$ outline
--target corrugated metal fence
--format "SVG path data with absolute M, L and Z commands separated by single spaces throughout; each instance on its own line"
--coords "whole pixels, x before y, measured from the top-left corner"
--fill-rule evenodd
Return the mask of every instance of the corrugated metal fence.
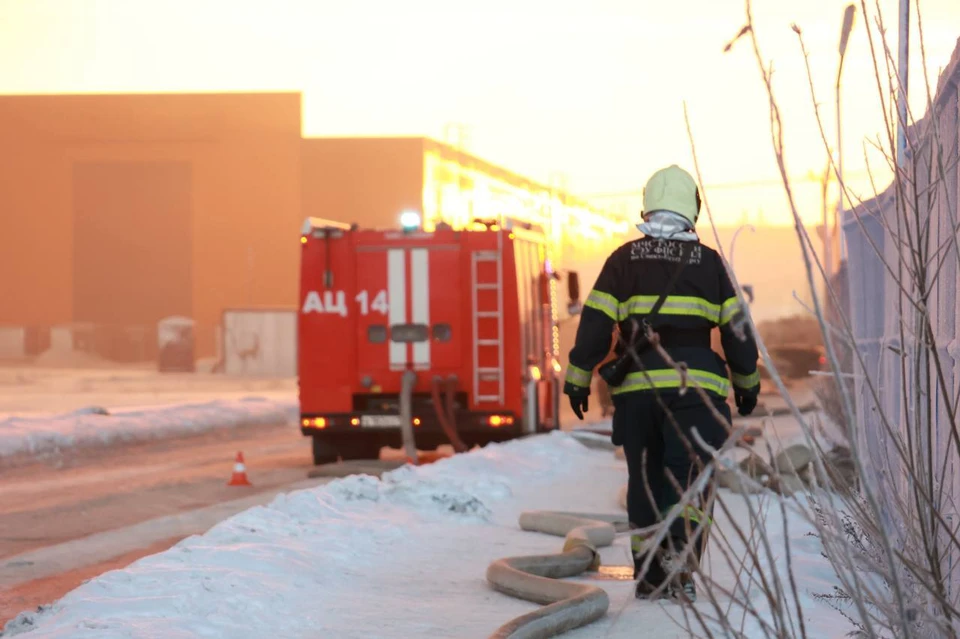
M 960 81 L 960 45 L 941 79 L 934 103 L 927 116 L 908 131 L 907 179 L 844 215 L 844 234 L 848 250 L 849 311 L 862 364 L 855 366 L 857 401 L 857 439 L 878 495 L 886 501 L 888 531 L 897 531 L 899 520 L 893 500 L 900 496 L 910 502 L 908 477 L 894 447 L 912 445 L 917 450 L 931 450 L 938 476 L 943 471 L 941 498 L 948 523 L 957 519 L 952 496 L 960 496 L 960 454 L 952 452 L 950 411 L 938 389 L 921 389 L 923 399 L 917 401 L 917 384 L 936 379 L 935 358 L 918 359 L 913 351 L 924 326 L 908 299 L 918 299 L 923 282 L 929 291 L 927 309 L 945 386 L 956 405 L 960 370 L 960 333 L 958 329 L 960 274 L 956 247 L 960 216 L 960 142 L 958 85 Z M 917 246 L 926 256 L 926 269 L 917 268 Z M 929 430 L 916 426 L 931 423 Z M 924 374 L 924 367 L 930 367 L 930 376 Z

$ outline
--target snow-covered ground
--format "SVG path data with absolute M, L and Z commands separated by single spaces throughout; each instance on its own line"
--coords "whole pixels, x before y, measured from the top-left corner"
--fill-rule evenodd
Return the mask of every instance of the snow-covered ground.
M 294 423 L 297 416 L 297 393 L 295 379 L 234 378 L 206 373 L 182 374 L 163 374 L 148 366 L 122 366 L 88 358 L 80 362 L 66 362 L 84 366 L 34 366 L 0 367 L 0 462 L 13 456 L 41 456 L 75 447 L 105 446 L 115 443 L 197 434 L 217 428 L 273 424 Z
M 241 378 L 209 373 L 173 374 L 160 373 L 151 367 L 89 364 L 85 367 L 0 367 L 0 419 L 14 415 L 62 414 L 93 406 L 108 408 L 140 408 L 241 398 L 253 395 L 276 400 L 291 400 L 296 398 L 297 388 L 295 379 L 273 379 Z
M 153 366 L 142 365 L 124 366 L 85 356 L 80 359 L 45 359 L 42 366 L 0 367 L 0 461 L 13 455 L 36 454 L 41 455 L 77 446 L 108 445 L 114 442 L 196 434 L 218 427 L 283 423 L 296 417 L 297 389 L 296 379 L 260 379 L 207 373 L 177 374 L 158 373 Z M 561 422 L 564 430 L 594 423 L 602 417 L 599 402 L 593 402 L 584 422 L 577 421 L 567 401 L 561 401 Z M 765 396 L 762 401 L 772 409 L 781 409 L 786 405 L 776 396 Z M 808 403 L 811 396 L 809 389 L 801 388 L 797 393 L 798 404 Z M 101 409 L 109 412 L 110 416 L 94 414 Z
M 140 409 L 125 409 L 105 411 L 99 405 L 57 415 L 25 415 L 0 418 L 0 463 L 6 458 L 25 456 L 40 457 L 75 447 L 107 446 L 116 443 L 141 441 L 198 434 L 215 429 L 260 425 L 293 424 L 297 421 L 299 406 L 295 400 L 278 401 L 260 397 L 249 397 L 241 399 L 223 400 Z
M 169 550 L 89 581 L 40 613 L 26 612 L 6 626 L 8 635 L 29 631 L 32 638 L 69 637 L 335 637 L 339 638 L 486 637 L 504 622 L 536 607 L 491 590 L 484 577 L 489 562 L 505 556 L 560 552 L 562 539 L 518 530 L 517 518 L 524 509 L 618 512 L 617 494 L 626 477 L 626 468 L 611 452 L 588 449 L 569 435 L 558 433 L 489 447 L 423 467 L 404 467 L 383 477 L 351 476 L 319 488 L 289 493 L 223 521 L 203 535 L 188 538 Z M 681 612 L 677 605 L 636 602 L 630 581 L 594 581 L 610 593 L 612 607 L 604 619 L 568 637 L 686 637 L 688 633 L 674 624 Z M 808 636 L 840 637 L 849 629 L 839 614 L 815 601 L 812 594 L 831 591 L 833 574 L 807 524 L 796 518 L 790 520 L 789 534 Z M 776 565 L 782 569 L 784 532 L 779 510 L 769 497 L 767 531 L 779 550 Z M 614 546 L 601 550 L 604 564 L 629 565 L 626 539 L 618 539 Z M 714 578 L 732 584 L 733 578 L 717 553 L 707 555 Z M 734 516 L 745 516 L 741 497 L 729 497 Z M 724 531 L 730 524 L 718 513 L 717 524 Z M 746 636 L 757 636 L 748 622 Z

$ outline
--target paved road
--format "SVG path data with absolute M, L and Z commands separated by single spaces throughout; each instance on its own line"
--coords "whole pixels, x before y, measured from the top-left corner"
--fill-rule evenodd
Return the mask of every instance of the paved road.
M 0 558 L 139 522 L 253 494 L 304 479 L 311 468 L 310 442 L 289 426 L 240 429 L 181 439 L 143 443 L 85 452 L 81 456 L 61 461 L 58 468 L 46 462 L 13 469 L 0 467 Z M 237 451 L 243 451 L 253 487 L 227 487 L 226 483 L 230 476 Z
M 89 578 L 127 565 L 144 556 L 161 552 L 188 536 L 202 533 L 218 522 L 255 505 L 269 503 L 277 493 L 317 486 L 352 473 L 378 474 L 399 466 L 399 451 L 383 450 L 384 461 L 349 462 L 314 468 L 309 439 L 303 438 L 297 428 L 286 425 L 226 430 L 193 437 L 86 450 L 57 460 L 17 467 L 0 467 L 0 627 L 20 612 L 56 600 Z M 251 486 L 238 487 L 227 486 L 238 450 L 243 451 Z
M 269 502 L 277 492 L 324 483 L 330 478 L 307 479 L 313 468 L 309 441 L 290 425 L 231 430 L 181 439 L 126 445 L 91 451 L 53 463 L 41 463 L 15 468 L 0 469 L 0 625 L 20 611 L 58 598 L 85 580 L 106 570 L 122 567 L 142 556 L 164 550 L 186 536 L 202 532 L 218 521 L 254 504 Z M 227 487 L 237 450 L 244 453 L 252 487 Z

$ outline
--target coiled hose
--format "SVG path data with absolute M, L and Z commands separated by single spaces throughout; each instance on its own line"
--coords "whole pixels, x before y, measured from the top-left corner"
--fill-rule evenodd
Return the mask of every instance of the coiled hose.
M 495 589 L 508 595 L 543 605 L 544 607 L 513 619 L 496 630 L 489 639 L 545 639 L 591 623 L 603 617 L 609 608 L 609 598 L 606 592 L 597 586 L 560 581 L 600 567 L 599 548 L 612 544 L 618 533 L 637 532 L 631 530 L 626 514 L 614 515 L 548 511 L 529 511 L 521 514 L 519 521 L 521 529 L 565 537 L 563 550 L 558 554 L 509 557 L 492 562 L 487 569 L 486 578 Z M 620 506 L 626 511 L 626 485 L 617 496 Z M 606 442 L 605 448 L 613 449 L 612 443 Z

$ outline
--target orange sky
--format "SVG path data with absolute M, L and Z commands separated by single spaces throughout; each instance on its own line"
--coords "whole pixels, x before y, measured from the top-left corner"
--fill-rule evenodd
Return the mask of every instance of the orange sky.
M 305 135 L 423 134 L 442 139 L 447 123 L 458 122 L 470 126 L 469 150 L 493 162 L 546 182 L 554 171 L 566 174 L 570 190 L 583 195 L 637 190 L 651 171 L 672 161 L 691 166 L 681 104 L 688 103 L 707 185 L 777 178 L 769 138 L 768 107 L 748 41 L 741 41 L 729 55 L 721 49 L 745 21 L 741 0 L 593 0 L 589 2 L 566 0 L 349 0 L 0 0 L 0 93 L 49 92 L 303 89 Z M 836 0 L 757 0 L 753 8 L 764 54 L 775 61 L 777 90 L 785 115 L 789 168 L 796 177 L 824 169 L 825 155 L 812 116 L 811 101 L 792 21 L 803 28 L 831 141 L 834 135 L 833 89 L 837 42 L 844 3 Z M 858 189 L 865 192 L 863 138 L 882 129 L 863 16 L 858 15 L 844 71 L 845 168 Z M 761 216 L 768 223 L 788 222 L 782 191 L 774 186 L 708 190 L 721 223 Z M 960 1 L 922 0 L 928 69 L 933 83 L 960 36 Z M 913 46 L 911 106 L 921 112 L 925 99 L 919 46 Z M 815 222 L 820 216 L 818 186 L 801 186 L 804 218 Z M 881 0 L 881 6 L 895 42 L 896 0 Z

